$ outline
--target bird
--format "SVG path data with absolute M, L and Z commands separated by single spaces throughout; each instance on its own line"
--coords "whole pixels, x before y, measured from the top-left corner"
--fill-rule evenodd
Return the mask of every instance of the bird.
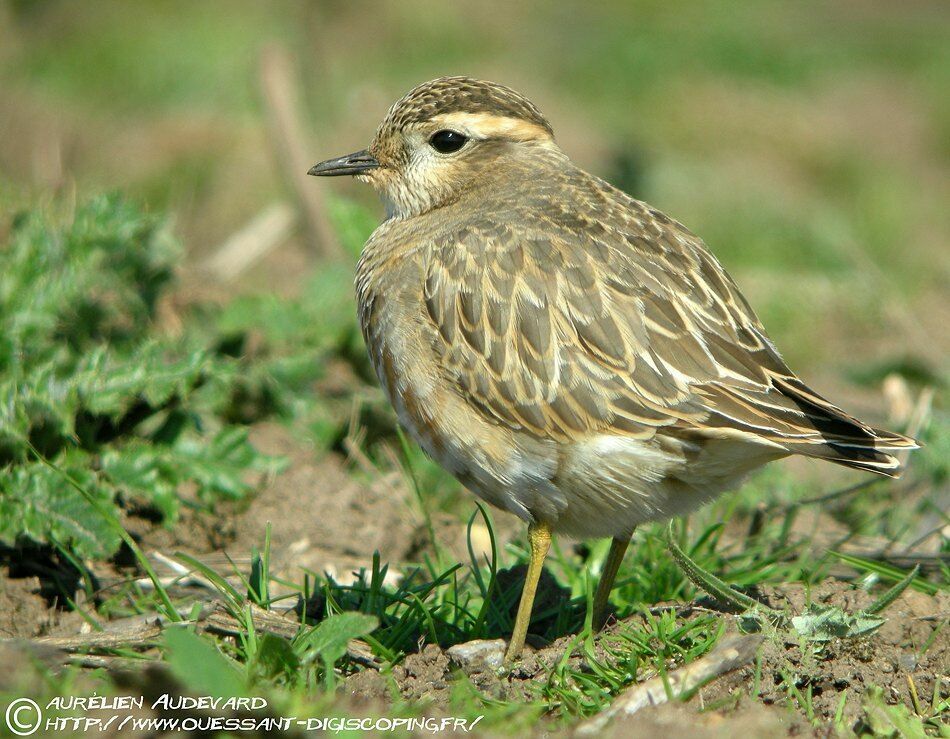
M 612 538 L 593 601 L 593 624 L 601 628 L 617 572 L 637 525 L 686 513 L 738 485 L 750 471 L 788 455 L 803 455 L 890 477 L 900 474 L 902 451 L 918 447 L 912 438 L 864 424 L 811 389 L 789 369 L 745 297 L 703 241 L 679 222 L 574 164 L 557 144 L 551 124 L 529 99 L 505 85 L 454 75 L 419 84 L 391 106 L 366 149 L 315 164 L 308 175 L 354 177 L 373 186 L 385 205 L 386 217 L 368 239 L 357 262 L 355 282 L 359 322 L 373 368 L 401 424 L 426 453 L 479 497 L 527 522 L 529 563 L 504 663 L 521 657 L 543 562 L 554 534 L 578 538 Z

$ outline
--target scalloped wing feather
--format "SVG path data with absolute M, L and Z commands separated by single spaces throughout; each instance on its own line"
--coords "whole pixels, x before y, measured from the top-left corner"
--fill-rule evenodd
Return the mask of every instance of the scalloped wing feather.
M 444 372 L 479 412 L 494 422 L 534 436 L 568 442 L 596 433 L 611 432 L 644 439 L 660 434 L 700 438 L 739 433 L 750 441 L 893 476 L 900 467 L 892 452 L 916 446 L 910 438 L 868 427 L 810 390 L 788 369 L 734 283 L 699 239 L 673 220 L 588 175 L 577 203 L 569 210 L 555 201 L 534 203 L 511 215 L 517 229 L 498 218 L 473 220 L 439 238 L 430 251 L 423 292 L 433 345 Z

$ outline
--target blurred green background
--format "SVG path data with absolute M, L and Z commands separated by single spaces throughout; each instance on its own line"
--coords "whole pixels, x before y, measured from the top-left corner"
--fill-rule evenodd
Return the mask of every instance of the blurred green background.
M 291 198 L 266 121 L 260 85 L 261 50 L 276 46 L 288 51 L 298 80 L 310 161 L 364 147 L 389 104 L 415 83 L 443 74 L 470 74 L 507 83 L 533 98 L 552 121 L 561 146 L 581 164 L 669 213 L 703 236 L 741 285 L 792 366 L 816 383 L 859 412 L 883 415 L 881 402 L 852 389 L 855 379 L 874 384 L 893 365 L 940 375 L 950 346 L 950 177 L 950 12 L 945 2 L 726 2 L 478 3 L 295 1 L 161 2 L 12 0 L 0 3 L 0 205 L 4 217 L 29 204 L 117 188 L 137 196 L 154 212 L 169 213 L 194 265 L 269 204 Z M 291 295 L 319 263 L 298 234 L 223 292 L 268 290 Z M 372 193 L 355 183 L 310 181 L 313 188 L 325 188 L 334 214 L 350 199 L 373 215 L 359 219 L 351 240 L 358 244 L 381 211 Z M 182 277 L 209 291 L 215 288 L 186 265 Z

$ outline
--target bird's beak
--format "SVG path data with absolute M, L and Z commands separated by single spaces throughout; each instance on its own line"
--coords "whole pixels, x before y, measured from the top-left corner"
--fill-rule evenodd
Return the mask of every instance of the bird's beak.
M 327 160 L 319 163 L 310 168 L 307 174 L 317 176 L 337 176 L 362 174 L 379 167 L 380 163 L 367 149 L 343 156 Z

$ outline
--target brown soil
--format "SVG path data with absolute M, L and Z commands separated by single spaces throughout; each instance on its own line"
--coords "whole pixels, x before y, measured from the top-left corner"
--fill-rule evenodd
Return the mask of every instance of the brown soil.
M 409 486 L 399 473 L 364 475 L 336 455 L 316 455 L 278 425 L 263 424 L 253 429 L 253 441 L 262 451 L 288 457 L 288 470 L 265 483 L 258 494 L 241 505 L 222 507 L 214 517 L 186 513 L 173 530 L 131 516 L 125 521 L 149 556 L 186 551 L 227 572 L 226 552 L 245 571 L 253 548 L 262 546 L 266 522 L 271 524 L 272 568 L 276 575 L 299 583 L 303 571 L 326 572 L 345 582 L 357 568 L 368 566 L 375 550 L 398 573 L 401 563 L 415 560 L 432 545 Z M 922 706 L 932 701 L 935 682 L 950 664 L 950 629 L 944 628 L 950 611 L 950 597 L 905 592 L 887 612 L 887 622 L 872 638 L 830 642 L 815 655 L 793 641 L 767 640 L 760 651 L 761 665 L 758 697 L 749 695 L 755 670 L 750 665 L 712 683 L 687 702 L 650 708 L 611 727 L 612 735 L 721 737 L 742 731 L 745 736 L 814 735 L 817 730 L 793 709 L 782 683 L 790 678 L 802 692 L 811 690 L 817 725 L 829 726 L 843 693 L 849 694 L 843 715 L 849 726 L 858 720 L 863 693 L 870 684 L 882 687 L 886 701 L 911 704 L 911 683 Z M 451 713 L 450 698 L 459 681 L 468 681 L 489 700 L 525 701 L 534 698 L 571 641 L 568 636 L 538 650 L 529 650 L 522 664 L 505 678 L 486 668 L 464 673 L 438 645 L 423 646 L 385 674 L 366 669 L 348 676 L 345 683 L 345 700 L 384 711 L 395 693 L 413 703 L 427 704 L 433 713 Z M 0 638 L 79 634 L 84 624 L 79 615 L 62 607 L 49 583 L 52 571 L 66 579 L 69 570 L 46 554 L 20 553 L 20 560 L 8 551 L 0 567 Z M 869 604 L 868 595 L 849 584 L 832 579 L 812 589 L 811 601 L 839 605 L 852 613 Z M 434 524 L 438 541 L 462 561 L 467 560 L 464 523 L 437 515 Z M 802 588 L 763 588 L 759 595 L 775 608 L 797 614 L 807 601 Z M 115 563 L 95 573 L 104 582 L 129 576 L 129 563 Z M 522 534 L 518 524 L 496 515 L 501 542 Z M 4 653 L 11 666 L 34 658 L 7 645 Z M 539 723 L 537 733 L 561 731 L 563 725 L 549 720 Z M 609 631 L 620 631 L 636 621 L 637 616 L 611 626 Z M 572 668 L 584 669 L 583 655 L 570 656 Z
M 81 617 L 75 611 L 67 610 L 56 599 L 48 597 L 48 588 L 38 575 L 20 575 L 15 564 L 7 563 L 7 566 L 0 568 L 0 638 L 29 638 L 46 635 L 76 633 L 83 622 Z
M 382 561 L 390 563 L 390 578 L 398 578 L 400 566 L 434 550 L 428 530 L 407 480 L 399 472 L 372 470 L 368 475 L 339 455 L 319 452 L 300 443 L 287 428 L 275 423 L 261 423 L 252 428 L 251 441 L 262 453 L 283 457 L 288 463 L 286 471 L 263 483 L 260 490 L 244 502 L 218 506 L 213 516 L 185 511 L 172 529 L 130 516 L 125 522 L 146 553 L 157 552 L 168 555 L 183 551 L 220 570 L 229 571 L 228 557 L 240 567 L 248 567 L 252 552 L 263 548 L 267 524 L 271 529 L 271 569 L 276 577 L 300 583 L 305 572 L 329 575 L 339 582 L 352 582 L 358 569 L 370 566 L 374 552 L 379 552 Z M 439 546 L 461 561 L 468 561 L 466 525 L 451 515 L 434 513 L 432 523 Z M 512 537 L 522 534 L 522 526 L 512 517 L 495 513 L 495 532 L 500 548 Z M 487 532 L 475 525 L 472 537 L 476 550 L 488 548 Z
M 845 724 L 853 727 L 860 717 L 863 693 L 871 684 L 882 688 L 887 703 L 911 705 L 911 683 L 922 706 L 931 706 L 936 677 L 945 674 L 950 663 L 950 633 L 945 627 L 950 611 L 950 598 L 945 593 L 934 597 L 908 590 L 889 608 L 885 625 L 871 637 L 827 642 L 821 650 L 802 649 L 796 639 L 768 638 L 760 649 L 760 679 L 757 700 L 748 694 L 755 679 L 755 667 L 751 664 L 713 682 L 687 702 L 646 709 L 612 727 L 615 736 L 668 736 L 696 728 L 700 737 L 720 737 L 741 730 L 745 736 L 827 735 L 814 729 L 797 711 L 787 710 L 789 699 L 782 681 L 791 678 L 804 694 L 810 687 L 817 726 L 831 726 L 843 693 L 849 694 L 843 713 Z M 535 695 L 570 643 L 569 636 L 541 649 L 528 651 L 522 663 L 508 676 L 500 677 L 488 667 L 465 675 L 437 645 L 428 645 L 418 653 L 409 655 L 391 673 L 401 696 L 412 703 L 423 702 L 446 710 L 456 681 L 469 680 L 487 699 L 521 701 Z M 870 605 L 870 596 L 846 583 L 831 580 L 813 589 L 812 602 L 835 605 L 852 612 Z M 356 673 L 346 681 L 349 695 L 378 701 L 387 695 L 386 679 L 376 674 Z M 803 588 L 770 588 L 762 594 L 772 606 L 797 614 L 806 603 Z M 578 652 L 569 659 L 571 668 L 584 670 L 585 658 Z M 608 632 L 618 632 L 641 617 L 633 617 L 612 626 Z M 704 708 L 727 704 L 708 712 Z

